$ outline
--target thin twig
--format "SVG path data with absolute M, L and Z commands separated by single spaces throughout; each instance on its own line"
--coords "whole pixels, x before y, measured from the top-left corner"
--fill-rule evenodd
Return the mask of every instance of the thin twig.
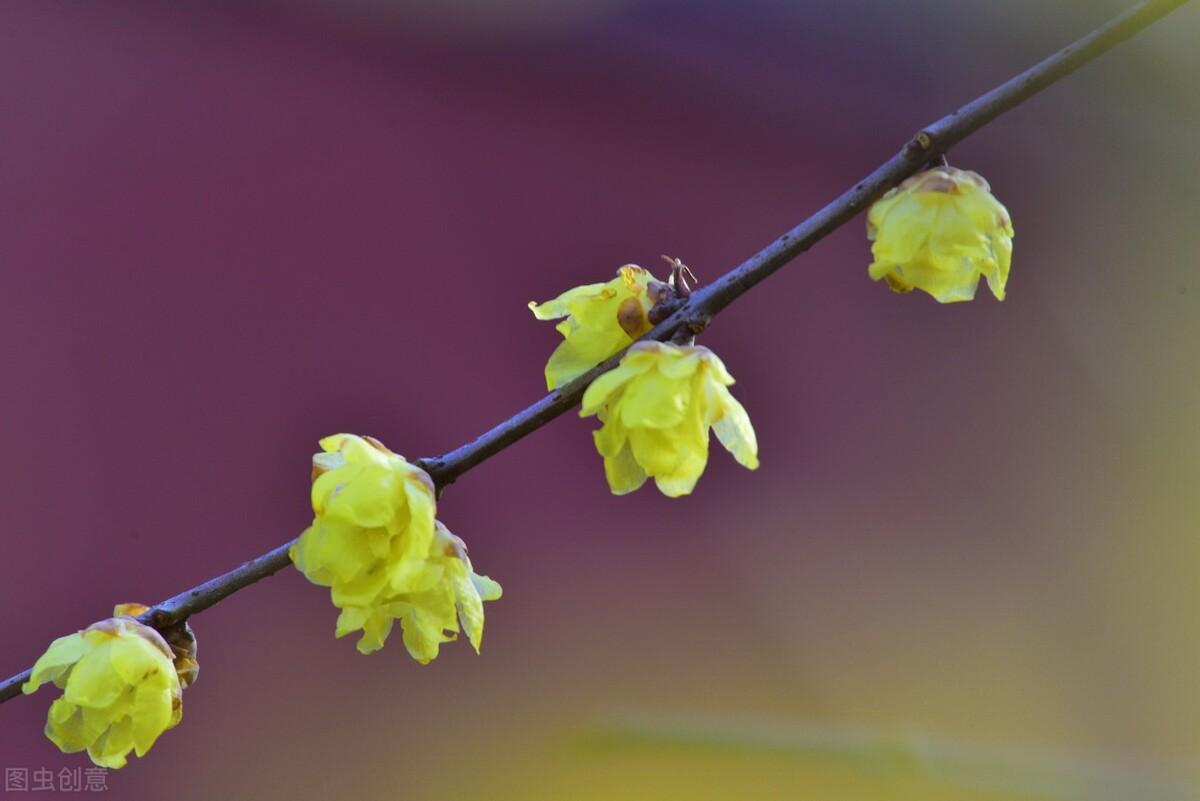
M 703 329 L 716 314 L 771 274 L 856 215 L 886 192 L 972 133 L 1182 5 L 1189 0 L 1149 0 L 1134 7 L 1041 62 L 918 132 L 897 154 L 821 210 L 718 279 L 693 293 L 685 305 L 653 328 L 643 339 L 668 340 L 679 328 Z M 598 376 L 618 365 L 622 354 L 617 354 L 470 442 L 442 456 L 417 460 L 441 490 L 467 471 L 578 405 L 585 388 Z M 138 619 L 160 629 L 172 626 L 213 605 L 246 586 L 287 567 L 289 542 L 224 574 L 153 607 Z M 0 703 L 20 694 L 20 685 L 29 678 L 29 670 L 0 682 Z

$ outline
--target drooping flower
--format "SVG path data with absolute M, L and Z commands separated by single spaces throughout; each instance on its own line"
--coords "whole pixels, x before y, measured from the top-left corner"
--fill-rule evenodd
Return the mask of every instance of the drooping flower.
M 637 490 L 650 476 L 665 495 L 673 497 L 689 494 L 707 465 L 709 428 L 740 464 L 752 470 L 758 467 L 756 435 L 745 410 L 726 388 L 735 382 L 721 361 L 711 350 L 698 346 L 679 346 L 656 342 L 640 342 L 631 347 L 616 368 L 598 377 L 585 392 L 580 415 L 584 417 L 596 415 L 604 425 L 593 435 L 598 452 L 603 456 L 606 476 L 612 492 L 619 495 Z
M 529 307 L 538 320 L 562 319 L 555 328 L 565 338 L 552 354 L 545 368 L 547 388 L 552 389 L 565 384 L 629 345 L 652 327 L 647 316 L 654 303 L 648 292 L 648 284 L 656 279 L 647 271 L 637 265 L 629 264 L 619 268 L 617 277 L 607 282 L 576 287 L 545 303 L 530 302 Z
M 114 609 L 115 617 L 97 623 L 77 633 L 56 639 L 33 667 L 30 678 L 22 687 L 24 694 L 34 693 L 42 684 L 52 681 L 65 692 L 50 706 L 45 733 L 63 752 L 72 753 L 85 750 L 96 765 L 114 769 L 123 767 L 131 750 L 141 758 L 163 732 L 177 725 L 182 717 L 181 682 L 176 668 L 177 654 L 158 631 L 125 614 L 146 608 L 125 604 Z M 190 664 L 194 678 L 194 653 Z
M 387 593 L 373 605 L 344 608 L 337 622 L 337 637 L 361 628 L 365 631 L 364 639 L 383 644 L 396 618 L 401 621 L 404 642 L 410 656 L 425 665 L 437 657 L 441 643 L 454 641 L 462 627 L 476 653 L 480 651 L 484 622 L 483 602 L 501 598 L 501 585 L 485 576 L 474 573 L 463 542 L 438 521 L 436 525 L 435 542 L 423 567 L 420 580 L 406 592 Z
M 948 167 L 938 167 L 910 177 L 882 197 L 870 208 L 867 225 L 874 259 L 868 271 L 873 280 L 885 279 L 894 291 L 905 293 L 919 288 L 943 303 L 973 300 L 980 276 L 985 277 L 994 296 L 1003 301 L 1011 262 L 1014 231 L 1007 209 L 992 195 L 987 181 L 974 172 Z
M 424 664 L 435 657 L 441 642 L 452 640 L 459 629 L 455 609 L 460 607 L 469 638 L 478 651 L 483 625 L 482 601 L 500 597 L 499 585 L 472 572 L 463 544 L 435 520 L 436 504 L 430 476 L 372 438 L 341 434 L 321 439 L 322 452 L 314 456 L 312 502 L 315 519 L 289 551 L 295 566 L 315 584 L 330 587 L 332 603 L 341 610 L 335 632 L 338 638 L 362 629 L 357 649 L 368 654 L 384 646 L 396 619 L 400 619 L 409 653 Z M 446 554 L 451 541 L 461 556 Z

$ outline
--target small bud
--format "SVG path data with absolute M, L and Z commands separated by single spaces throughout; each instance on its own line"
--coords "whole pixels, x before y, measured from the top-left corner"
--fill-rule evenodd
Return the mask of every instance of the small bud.
M 668 283 L 653 280 L 648 282 L 647 287 L 647 296 L 653 307 L 675 299 L 676 297 L 674 290 Z

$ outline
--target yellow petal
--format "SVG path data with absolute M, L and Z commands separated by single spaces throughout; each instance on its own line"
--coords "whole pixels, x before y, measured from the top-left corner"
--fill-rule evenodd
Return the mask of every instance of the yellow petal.
M 30 679 L 23 684 L 22 692 L 26 694 L 34 692 L 44 683 L 56 680 L 69 670 L 71 666 L 81 658 L 87 646 L 80 632 L 55 639 L 43 655 L 35 663 L 32 669 Z
M 351 582 L 370 569 L 378 560 L 372 553 L 365 531 L 343 520 L 318 518 L 300 537 L 290 550 L 292 561 L 310 581 L 323 586 Z
M 715 381 L 724 386 L 732 386 L 735 381 L 722 360 L 713 352 L 709 349 L 697 346 L 694 350 L 701 359 L 706 372 L 706 379 Z
M 132 721 L 128 716 L 116 722 L 93 743 L 88 749 L 89 756 L 96 765 L 113 769 L 118 769 L 126 765 L 126 756 L 133 748 Z
M 478 653 L 480 649 L 484 625 L 484 615 L 483 602 L 465 567 L 461 567 L 453 571 L 451 579 L 461 624 L 474 650 Z M 462 564 L 460 560 L 454 559 L 453 561 Z
M 548 389 L 554 389 L 568 383 L 632 343 L 649 329 L 648 313 L 651 305 L 647 292 L 647 284 L 653 277 L 637 265 L 624 265 L 614 280 L 601 284 L 591 284 L 571 289 L 553 300 L 542 304 L 531 303 L 530 308 L 538 319 L 566 318 L 555 328 L 565 338 L 552 354 L 545 368 L 545 376 Z
M 548 390 L 553 390 L 568 383 L 628 345 L 633 341 L 620 328 L 613 330 L 600 329 L 577 337 L 572 336 L 557 346 L 550 356 L 544 371 Z
M 156 687 L 148 685 L 142 685 L 137 688 L 133 705 L 130 715 L 131 721 L 131 740 L 136 753 L 140 758 L 148 751 L 157 739 L 172 724 L 172 693 L 168 687 Z
M 707 360 L 714 359 L 718 365 L 721 361 L 707 348 L 696 346 L 684 347 L 668 346 L 669 350 L 665 351 L 668 357 L 657 359 L 657 368 L 665 377 L 675 380 L 688 380 Z M 719 369 L 724 370 L 723 364 Z
M 655 476 L 655 485 L 664 496 L 675 498 L 691 494 L 696 484 L 703 473 L 706 464 L 705 460 L 694 455 L 683 463 L 673 473 Z
M 364 607 L 356 606 L 348 606 L 341 609 L 335 628 L 335 637 L 340 638 L 346 635 L 362 628 L 367 618 L 367 611 Z
M 1006 284 L 1009 276 L 1012 253 L 1012 237 L 1000 234 L 993 239 L 992 246 L 994 250 L 996 262 L 996 270 L 987 275 L 988 284 L 995 298 L 1001 301 L 1005 299 Z
M 538 320 L 550 320 L 565 317 L 570 313 L 570 307 L 572 303 L 598 295 L 606 288 L 606 283 L 594 283 L 573 288 L 561 294 L 552 300 L 540 304 L 531 301 L 528 306 Z
M 717 386 L 714 391 L 720 415 L 713 421 L 712 428 L 718 439 L 740 464 L 749 469 L 754 470 L 759 466 L 756 435 L 744 407 L 722 386 Z
M 418 662 L 422 664 L 427 664 L 437 657 L 439 651 L 440 643 L 444 641 L 441 627 L 429 614 L 413 609 L 410 613 L 405 615 L 402 619 L 403 640 L 410 655 Z
M 648 365 L 635 365 L 627 363 L 627 359 L 623 359 L 617 367 L 599 376 L 589 385 L 582 398 L 580 416 L 585 417 L 597 414 L 605 403 L 629 381 L 649 369 Z
M 363 626 L 363 634 L 356 646 L 358 651 L 363 654 L 369 654 L 383 647 L 393 627 L 393 618 L 385 613 L 376 613 L 368 616 Z
M 407 534 L 408 542 L 406 546 L 406 553 L 416 556 L 423 556 L 433 542 L 434 520 L 436 507 L 432 492 L 421 482 L 414 480 L 405 483 L 405 489 L 410 518 Z
M 369 606 L 377 599 L 389 584 L 389 575 L 386 561 L 376 560 L 353 580 L 334 583 L 331 588 L 331 599 L 335 606 L 340 608 L 348 606 Z
M 619 407 L 620 420 L 626 428 L 645 427 L 663 429 L 680 425 L 687 410 L 691 394 L 688 379 L 670 379 L 659 370 L 646 372 L 626 386 Z
M 402 479 L 393 471 L 374 465 L 366 466 L 348 465 L 347 467 L 323 474 L 314 483 L 314 493 L 322 483 L 338 482 L 325 496 L 324 513 L 326 517 L 337 517 L 364 528 L 384 527 L 388 524 L 402 502 L 397 494 L 402 491 Z
M 631 446 L 626 441 L 618 452 L 612 456 L 604 456 L 604 467 L 606 479 L 613 494 L 618 495 L 628 494 L 640 488 L 647 479 L 647 474 L 634 458 Z
M 488 602 L 498 600 L 502 597 L 502 588 L 500 584 L 487 576 L 470 572 L 470 580 L 474 585 L 477 593 L 483 601 Z
M 629 429 L 629 443 L 634 457 L 643 470 L 651 477 L 673 473 L 682 460 L 684 450 L 689 446 L 681 432 L 674 430 L 638 427 Z
M 74 753 L 84 750 L 107 726 L 107 721 L 101 728 L 89 728 L 79 707 L 60 697 L 53 702 L 48 713 L 45 734 L 63 753 Z
M 108 645 L 89 650 L 77 663 L 72 670 L 65 688 L 63 697 L 70 702 L 80 706 L 98 708 L 106 707 L 114 703 L 124 693 L 128 686 L 112 668 Z
M 145 683 L 152 683 L 158 686 L 167 686 L 170 677 L 175 675 L 174 668 L 169 658 L 145 639 L 135 634 L 117 637 L 109 649 L 109 666 L 125 686 L 133 686 Z
M 626 445 L 628 438 L 628 432 L 618 419 L 607 419 L 599 430 L 593 432 L 594 443 L 598 452 L 604 457 L 616 457 Z

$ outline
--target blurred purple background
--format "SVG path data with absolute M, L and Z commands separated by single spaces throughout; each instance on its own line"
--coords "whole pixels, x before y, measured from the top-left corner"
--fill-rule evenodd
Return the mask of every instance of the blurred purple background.
M 328 594 L 289 569 L 196 617 L 202 677 L 186 694 L 184 723 L 107 781 L 112 799 L 298 798 L 1009 798 L 1000 790 L 945 785 L 912 753 L 884 768 L 748 750 L 655 748 L 622 741 L 623 720 L 704 720 L 740 726 L 852 727 L 905 744 L 925 736 L 1045 755 L 1078 754 L 1183 781 L 1197 781 L 1200 645 L 1197 635 L 1200 283 L 1198 277 L 1200 9 L 1189 7 L 955 148 L 951 162 L 983 173 L 1014 216 L 1017 234 L 1009 300 L 944 306 L 869 282 L 863 222 L 854 221 L 722 314 L 702 340 L 724 357 L 759 433 L 763 468 L 749 474 L 717 448 L 694 497 L 609 496 L 586 422 L 568 415 L 474 470 L 444 493 L 438 516 L 469 543 L 476 568 L 504 584 L 505 599 L 489 606 L 483 655 L 455 642 L 427 668 L 410 661 L 398 639 L 370 658 L 334 637 Z M 444 453 L 542 395 L 542 364 L 559 337 L 525 307 L 634 261 L 663 274 L 659 253 L 682 257 L 704 281 L 725 271 L 848 187 L 929 122 L 1101 22 L 1125 3 L 779 2 L 457 2 L 70 3 L 55 1 L 0 6 L 0 262 L 4 375 L 0 423 L 11 453 L 0 483 L 7 545 L 0 566 L 4 675 L 26 668 L 52 638 L 107 615 L 115 602 L 160 600 L 291 538 L 308 523 L 308 461 L 321 435 L 369 432 L 409 457 Z M 0 708 L 0 753 L 4 767 L 79 767 L 40 734 L 51 691 Z M 616 748 L 595 748 L 595 729 L 617 729 Z

